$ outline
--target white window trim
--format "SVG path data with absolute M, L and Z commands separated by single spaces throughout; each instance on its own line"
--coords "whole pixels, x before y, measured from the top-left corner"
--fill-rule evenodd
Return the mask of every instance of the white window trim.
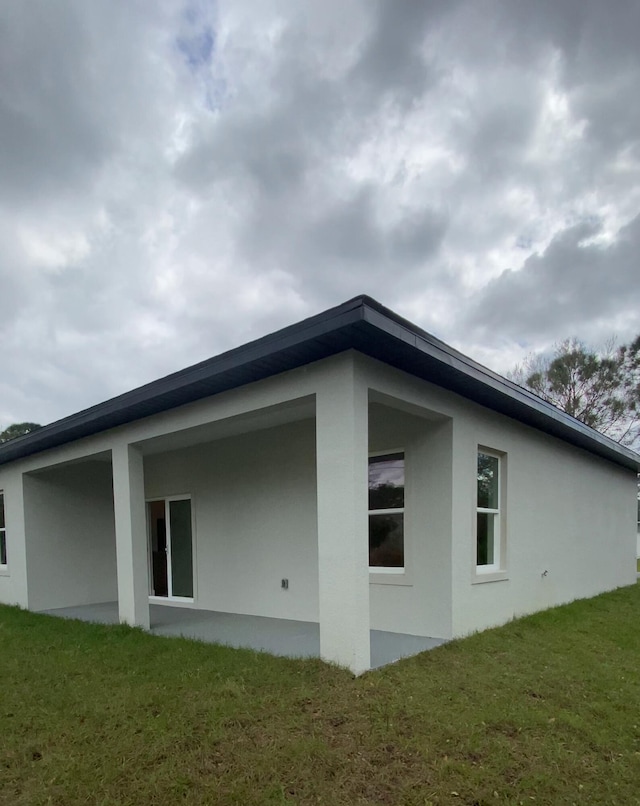
M 475 481 L 475 503 L 473 523 L 473 564 L 475 581 L 498 581 L 506 578 L 506 545 L 505 513 L 506 453 L 478 444 L 475 455 L 476 471 L 474 475 Z M 480 453 L 498 460 L 498 508 L 485 508 L 477 506 L 477 461 Z M 486 565 L 479 565 L 477 561 L 478 540 L 477 527 L 477 514 L 486 514 L 494 516 L 494 543 L 493 548 L 494 562 Z
M 387 581 L 393 581 L 406 575 L 406 560 L 407 556 L 406 535 L 406 519 L 405 515 L 407 490 L 406 479 L 406 452 L 404 448 L 392 448 L 384 450 L 369 452 L 368 459 L 395 454 L 402 454 L 403 458 L 405 474 L 404 497 L 404 506 L 400 508 L 394 508 L 374 510 L 367 509 L 367 523 L 371 515 L 403 514 L 403 553 L 404 563 L 402 567 L 375 566 L 369 566 L 370 581 L 374 582 Z M 374 579 L 378 575 L 384 579 Z
M 196 570 L 197 566 L 196 555 L 195 525 L 193 499 L 191 494 L 179 494 L 168 496 L 161 496 L 145 499 L 145 510 L 149 503 L 164 501 L 167 529 L 169 525 L 169 502 L 174 501 L 190 500 L 191 504 L 192 555 L 193 591 L 194 595 L 190 597 L 169 596 L 157 596 L 152 593 L 153 575 L 151 556 L 151 538 L 150 523 L 147 516 L 147 532 L 149 587 L 149 602 L 155 604 L 169 604 L 189 606 L 196 602 L 196 585 L 197 577 Z M 168 568 L 171 569 L 171 545 L 169 539 L 167 548 Z M 171 591 L 172 582 L 168 574 L 168 587 Z
M 0 575 L 4 576 L 8 575 L 8 552 L 6 533 L 6 497 L 4 493 L 4 490 L 0 489 L 0 496 L 2 500 L 3 518 L 5 526 L 0 528 L 0 535 L 3 539 L 5 550 L 5 555 L 7 559 L 6 563 L 0 563 Z

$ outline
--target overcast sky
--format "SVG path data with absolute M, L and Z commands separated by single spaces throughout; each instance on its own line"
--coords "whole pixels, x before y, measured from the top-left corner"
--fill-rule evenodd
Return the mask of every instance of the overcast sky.
M 636 0 L 438 0 L 227 0 L 215 3 L 139 0 L 24 0 L 2 3 L 0 23 L 0 426 L 25 420 L 47 423 L 365 292 L 474 358 L 503 372 L 526 354 L 573 334 L 596 344 L 614 334 L 623 342 L 640 331 L 640 2 Z

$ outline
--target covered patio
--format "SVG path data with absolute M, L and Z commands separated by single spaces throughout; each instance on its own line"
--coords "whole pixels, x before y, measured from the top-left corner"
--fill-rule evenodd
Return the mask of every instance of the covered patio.
M 29 606 L 33 611 L 105 623 L 128 623 L 156 633 L 260 650 L 285 657 L 321 657 L 360 673 L 437 646 L 451 635 L 450 573 L 452 418 L 425 406 L 401 389 L 375 390 L 370 363 L 347 352 L 307 370 L 254 385 L 240 396 L 230 392 L 159 419 L 147 418 L 124 440 L 98 441 L 24 473 L 26 573 L 29 580 Z M 397 479 L 379 485 L 397 490 L 391 513 L 371 503 L 369 464 L 374 461 L 378 479 L 389 456 L 399 467 Z M 369 554 L 371 520 L 393 534 L 391 562 Z
M 150 604 L 150 632 L 157 635 L 172 637 L 182 637 L 239 648 L 246 648 L 292 658 L 320 657 L 320 638 L 319 623 L 227 613 L 166 605 Z M 371 668 L 377 668 L 433 648 L 446 642 L 441 639 L 371 629 Z M 118 603 L 114 601 L 103 603 L 61 608 L 40 611 L 46 615 L 104 624 L 119 624 Z

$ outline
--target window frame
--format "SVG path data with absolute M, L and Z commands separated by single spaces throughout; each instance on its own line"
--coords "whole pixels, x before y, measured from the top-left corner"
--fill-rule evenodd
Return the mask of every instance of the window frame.
M 506 578 L 506 461 L 506 453 L 478 444 L 475 455 L 475 501 L 473 535 L 473 564 L 475 581 L 492 581 Z M 497 495 L 498 495 L 497 508 L 482 507 L 478 506 L 478 459 L 481 454 L 497 460 L 498 464 Z M 478 514 L 484 514 L 493 516 L 493 562 L 482 565 L 478 564 Z
M 6 526 L 6 515 L 5 494 L 3 489 L 0 489 L 0 509 L 2 513 L 0 520 L 4 525 L 0 527 L 0 540 L 4 545 L 5 562 L 1 563 L 1 550 L 0 553 L 0 574 L 5 575 L 8 571 L 8 552 L 6 534 L 7 533 Z
M 367 509 L 367 522 L 369 530 L 370 519 L 371 515 L 402 514 L 403 518 L 403 566 L 368 566 L 370 578 L 379 575 L 385 580 L 394 581 L 406 575 L 407 563 L 406 538 L 406 513 L 407 503 L 406 498 L 407 494 L 406 473 L 407 464 L 406 457 L 406 452 L 404 448 L 391 448 L 389 449 L 369 452 L 367 460 L 367 469 L 369 466 L 369 460 L 377 457 L 401 454 L 403 463 L 404 474 L 403 503 L 402 507 L 379 509 Z

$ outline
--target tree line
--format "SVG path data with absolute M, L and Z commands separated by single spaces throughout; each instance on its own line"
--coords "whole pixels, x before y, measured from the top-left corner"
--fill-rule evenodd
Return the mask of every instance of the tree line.
M 21 423 L 16 423 L 9 426 L 7 428 L 0 432 L 0 444 L 24 435 L 41 428 L 40 424 L 28 422 Z
M 591 349 L 575 338 L 568 339 L 556 345 L 551 355 L 533 354 L 508 374 L 510 378 L 560 409 L 623 445 L 636 449 L 640 448 L 640 334 L 632 342 L 616 347 L 612 341 L 599 350 Z

